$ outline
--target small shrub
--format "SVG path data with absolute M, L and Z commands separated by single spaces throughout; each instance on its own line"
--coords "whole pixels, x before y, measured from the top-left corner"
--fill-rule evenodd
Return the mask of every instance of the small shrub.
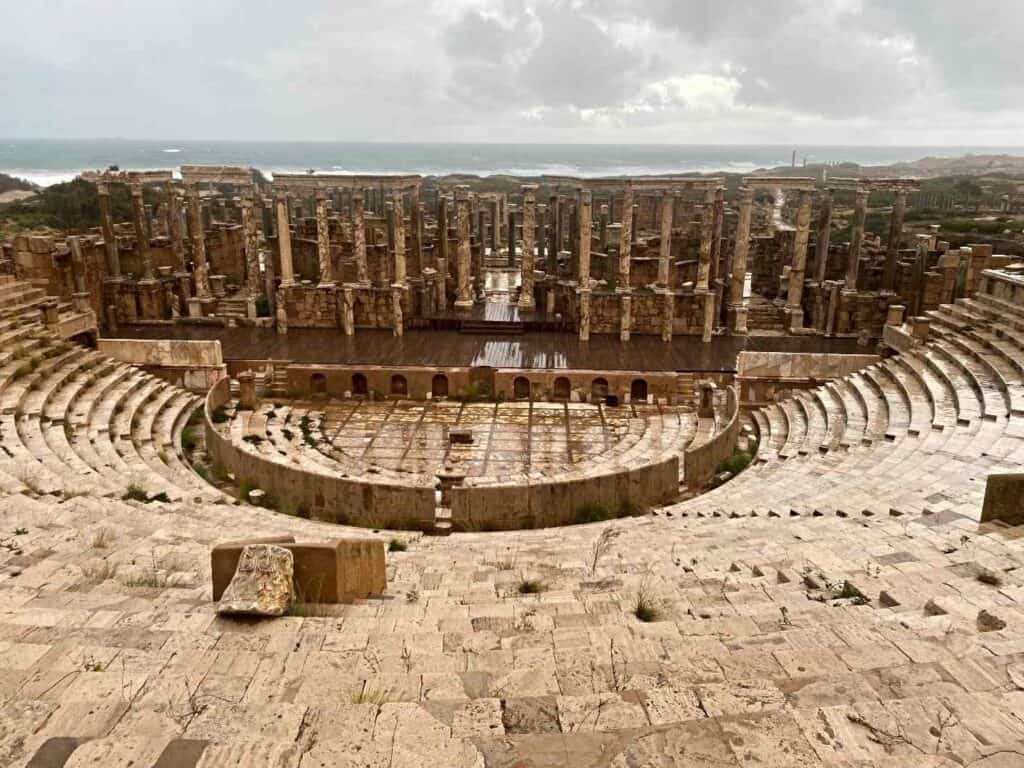
M 637 619 L 643 622 L 647 623 L 659 621 L 662 617 L 662 613 L 660 601 L 655 597 L 646 579 L 641 584 L 636 596 L 633 608 L 633 612 Z
M 211 420 L 217 424 L 226 422 L 229 418 L 227 414 L 225 406 L 221 405 L 214 409 L 211 413 Z
M 545 591 L 546 587 L 542 581 L 535 579 L 522 579 L 518 585 L 518 590 L 519 594 L 538 594 Z
M 388 546 L 388 552 L 402 552 L 407 551 L 408 548 L 407 543 L 399 539 L 391 539 Z
M 148 498 L 147 503 L 152 502 L 170 503 L 171 500 L 166 492 L 161 491 L 157 494 Z
M 149 499 L 145 489 L 133 483 L 128 486 L 124 495 L 122 496 L 122 500 L 131 500 L 146 503 Z
M 617 517 L 633 517 L 643 515 L 643 509 L 629 499 L 622 499 L 619 504 L 617 511 Z
M 181 439 L 182 447 L 187 453 L 191 453 L 196 447 L 198 440 L 195 428 L 190 426 L 183 430 Z
M 28 529 L 24 527 L 17 527 L 14 531 L 15 536 L 20 536 L 28 534 Z
M 91 543 L 91 547 L 97 549 L 104 549 L 108 547 L 115 536 L 109 528 L 100 528 L 93 536 Z
M 104 559 L 93 563 L 87 563 L 81 567 L 83 574 L 88 581 L 95 583 L 100 583 L 114 578 L 117 575 L 118 565 L 108 560 Z

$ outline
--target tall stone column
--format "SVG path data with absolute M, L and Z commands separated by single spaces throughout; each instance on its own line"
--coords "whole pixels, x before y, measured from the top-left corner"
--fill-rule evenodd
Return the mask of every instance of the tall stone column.
M 397 283 L 392 286 L 392 325 L 393 335 L 397 337 L 402 337 L 404 330 L 404 320 L 402 306 L 402 301 L 406 286 Z
M 355 331 L 354 312 L 354 292 L 351 286 L 343 286 L 341 297 L 343 303 L 342 308 L 342 323 L 344 335 L 353 336 Z
M 580 204 L 578 210 L 578 226 L 580 234 L 579 239 L 579 267 L 578 282 L 581 287 L 590 287 L 591 248 L 592 232 L 592 193 L 588 190 L 583 190 L 580 195 Z
M 205 234 L 203 224 L 203 212 L 198 187 L 194 184 L 186 186 L 186 197 L 188 205 L 189 226 L 192 251 L 192 257 L 197 298 L 206 299 L 210 297 L 209 271 L 206 257 L 205 242 Z
M 579 340 L 584 341 L 588 341 L 590 337 L 591 314 L 590 309 L 591 292 L 590 288 L 577 288 L 578 298 L 579 313 L 578 332 Z
M 456 193 L 456 218 L 457 240 L 456 263 L 456 299 L 454 306 L 458 309 L 467 309 L 473 306 L 471 265 L 470 222 L 471 214 L 469 193 L 464 189 L 459 189 Z
M 702 342 L 707 343 L 711 342 L 713 336 L 715 312 L 715 293 L 709 290 L 705 290 L 695 294 L 703 297 L 703 312 L 702 335 Z
M 549 244 L 547 250 L 547 273 L 557 278 L 558 270 L 559 240 L 559 219 L 558 200 L 557 195 L 551 195 L 549 202 L 548 211 L 550 219 L 549 236 Z
M 403 194 L 401 190 L 394 190 L 392 196 L 393 205 L 392 209 L 394 237 L 394 268 L 393 272 L 395 284 L 404 285 L 407 279 L 406 268 L 405 241 L 404 214 L 404 207 Z
M 319 286 L 333 286 L 335 282 L 331 258 L 329 232 L 328 205 L 326 192 L 318 191 L 316 197 L 317 254 L 318 258 Z
M 606 204 L 601 204 L 599 208 L 599 251 L 606 254 L 608 245 L 607 236 L 607 230 L 610 219 L 609 216 L 609 206 Z
M 367 257 L 365 222 L 365 203 L 362 189 L 357 189 L 352 192 L 352 217 L 353 247 L 356 270 L 356 279 L 359 284 L 369 284 Z
M 820 285 L 826 280 L 833 204 L 831 189 L 825 189 L 818 220 L 814 278 Z
M 136 252 L 143 271 L 142 280 L 153 281 L 155 277 L 152 259 L 150 251 L 145 208 L 143 200 L 143 188 L 141 182 L 131 182 L 130 188 L 136 243 Z
M 183 235 L 183 225 L 179 197 L 172 181 L 166 184 L 167 220 L 168 234 L 175 259 L 175 271 L 185 271 L 185 251 Z
M 802 189 L 799 193 L 799 204 L 796 220 L 796 232 L 794 241 L 793 254 L 790 268 L 786 310 L 790 318 L 790 330 L 792 331 L 802 327 L 802 296 L 804 284 L 812 202 L 812 189 Z
M 536 185 L 523 185 L 522 233 L 521 286 L 519 302 L 520 307 L 526 309 L 533 309 L 535 305 L 534 292 L 534 264 L 536 204 L 535 197 Z M 510 236 L 510 249 L 514 242 Z
M 407 270 L 411 272 L 413 277 L 422 277 L 423 263 L 422 234 L 423 230 L 419 189 L 415 188 L 410 191 L 410 241 L 407 256 Z
M 660 241 L 657 282 L 660 287 L 668 287 L 670 278 L 670 266 L 672 231 L 674 207 L 674 197 L 669 194 L 663 194 L 661 201 Z
M 116 237 L 114 230 L 109 185 L 101 181 L 96 183 L 101 221 L 101 230 L 103 235 L 107 266 L 108 278 L 119 279 L 121 275 L 119 255 Z
M 675 296 L 672 289 L 666 288 L 663 293 L 664 301 L 662 320 L 661 337 L 663 341 L 670 342 L 673 336 L 673 328 L 675 305 Z
M 633 220 L 633 190 L 631 184 L 627 181 L 623 196 L 622 209 L 622 225 L 619 248 L 618 278 L 617 283 L 619 288 L 628 290 L 630 286 L 630 273 Z
M 899 251 L 905 212 L 907 193 L 904 189 L 898 189 L 895 193 L 885 260 L 882 288 L 887 291 L 895 291 Z
M 490 203 L 491 225 L 490 240 L 490 244 L 492 256 L 497 256 L 499 252 L 500 242 L 501 219 L 499 209 L 499 201 L 496 196 Z M 512 259 L 510 255 L 509 259 L 510 263 Z
M 546 271 L 547 265 L 547 227 L 546 223 L 547 211 L 547 206 L 544 204 L 537 205 L 536 220 L 537 231 L 536 240 L 537 252 L 536 261 L 539 262 Z
M 857 287 L 860 254 L 863 240 L 869 190 L 859 187 L 856 192 L 855 204 L 845 283 L 845 289 L 855 291 Z
M 254 206 L 253 190 L 247 190 L 243 195 L 241 202 L 241 220 L 245 241 L 245 277 L 246 291 L 250 298 L 262 294 L 259 259 L 259 238 Z
M 507 265 L 510 269 L 515 266 L 516 246 L 517 239 L 516 236 L 516 213 L 515 208 L 511 205 L 506 205 L 507 217 Z
M 275 198 L 276 210 L 278 241 L 282 280 L 281 284 L 282 288 L 294 285 L 294 270 L 287 195 L 282 192 Z
M 701 235 L 696 290 L 707 290 L 710 283 L 710 277 L 713 239 L 714 235 L 714 205 L 715 191 L 709 188 L 705 193 L 701 217 Z
M 437 311 L 442 312 L 447 311 L 447 283 L 449 272 L 450 255 L 449 240 L 449 203 L 448 198 L 439 192 L 437 206 L 436 253 L 435 265 L 438 275 L 435 304 Z
M 749 250 L 749 244 L 753 202 L 753 189 L 745 186 L 739 188 L 738 217 L 730 279 L 728 316 L 730 329 L 736 334 L 747 334 L 747 309 L 744 292 Z
M 620 293 L 620 341 L 624 342 L 629 341 L 631 335 L 632 319 L 632 306 L 631 308 L 632 294 L 628 289 Z
M 711 251 L 711 262 L 710 281 L 717 281 L 720 275 L 721 265 L 721 244 L 724 219 L 724 191 L 721 187 L 715 190 L 713 208 L 713 217 Z

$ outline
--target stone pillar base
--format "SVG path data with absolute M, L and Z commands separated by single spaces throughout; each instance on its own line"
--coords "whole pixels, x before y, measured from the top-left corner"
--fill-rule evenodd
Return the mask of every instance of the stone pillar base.
M 748 308 L 744 303 L 737 305 L 729 305 L 727 308 L 727 323 L 733 335 L 748 335 L 747 319 L 748 317 Z
M 803 317 L 804 313 L 802 308 L 794 307 L 786 307 L 784 311 L 786 315 L 788 332 L 793 333 L 803 333 Z
M 474 305 L 474 301 L 471 299 L 460 299 L 462 300 L 457 300 L 453 303 L 453 307 L 458 310 L 461 309 L 471 309 Z

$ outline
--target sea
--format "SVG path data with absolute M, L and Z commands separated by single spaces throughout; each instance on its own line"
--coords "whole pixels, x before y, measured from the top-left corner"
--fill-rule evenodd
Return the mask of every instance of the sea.
M 0 139 L 0 171 L 45 186 L 70 180 L 83 170 L 103 169 L 112 165 L 131 170 L 164 169 L 193 164 L 253 166 L 271 177 L 276 172 L 304 172 L 311 169 L 327 173 L 370 174 L 406 173 L 426 175 L 464 174 L 531 176 L 547 174 L 584 177 L 719 172 L 747 173 L 760 169 L 794 164 L 851 162 L 863 165 L 883 165 L 932 157 L 957 157 L 969 154 L 1024 154 L 1023 147 L 915 146 L 833 146 L 650 144 L 398 143 L 138 140 L 114 138 L 78 140 L 42 140 Z

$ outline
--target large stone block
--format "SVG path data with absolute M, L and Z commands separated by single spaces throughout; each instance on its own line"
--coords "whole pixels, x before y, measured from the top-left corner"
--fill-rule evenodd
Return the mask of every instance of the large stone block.
M 1024 524 L 1024 473 L 1008 473 L 1006 474 L 991 474 L 987 476 L 986 487 L 981 518 L 981 522 L 999 521 L 1012 525 L 1019 525 Z
M 303 602 L 332 603 L 348 603 L 374 595 L 382 594 L 387 588 L 384 541 L 362 538 L 342 539 L 312 543 L 295 543 L 291 536 L 261 541 L 261 543 L 275 543 L 292 552 L 294 559 L 294 583 L 296 596 Z M 211 554 L 213 577 L 213 599 L 218 601 L 234 571 L 243 548 L 254 541 L 228 542 L 216 545 Z
M 236 614 L 262 616 L 281 616 L 286 612 L 291 602 L 293 589 L 293 571 L 294 555 L 288 550 L 274 544 L 251 544 L 243 548 L 238 567 L 231 581 L 221 596 L 217 609 L 218 614 Z

